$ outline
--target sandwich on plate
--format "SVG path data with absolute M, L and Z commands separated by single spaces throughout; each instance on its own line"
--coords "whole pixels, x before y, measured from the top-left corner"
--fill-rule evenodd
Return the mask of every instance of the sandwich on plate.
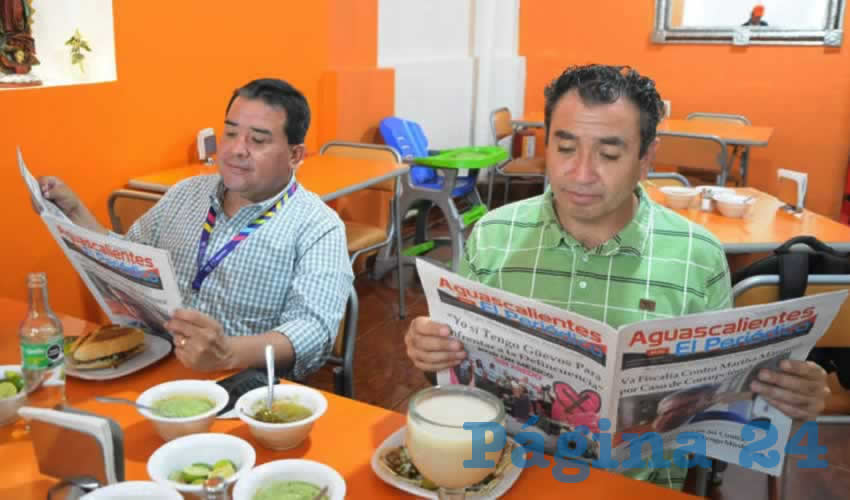
M 71 345 L 66 353 L 66 360 L 70 367 L 76 370 L 92 370 L 106 368 L 116 368 L 129 359 L 139 354 L 145 350 L 145 334 L 142 329 L 111 324 L 102 327 L 80 337 Z

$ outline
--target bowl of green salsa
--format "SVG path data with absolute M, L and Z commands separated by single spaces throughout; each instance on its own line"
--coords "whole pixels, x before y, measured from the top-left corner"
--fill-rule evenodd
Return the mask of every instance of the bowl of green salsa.
M 275 385 L 273 391 L 273 404 L 267 408 L 267 388 L 263 387 L 251 391 L 245 394 L 236 402 L 235 409 L 240 419 L 248 425 L 252 434 L 263 447 L 275 450 L 284 450 L 293 448 L 299 445 L 305 440 L 316 421 L 323 415 L 327 408 L 327 400 L 319 391 L 305 386 L 290 383 Z
M 136 403 L 154 408 L 153 412 L 145 410 L 138 410 L 144 417 L 151 421 L 162 438 L 167 441 L 186 435 L 208 431 L 215 419 L 218 412 L 226 406 L 229 396 L 226 390 L 215 382 L 202 380 L 177 380 L 159 384 L 145 391 L 137 398 Z
M 328 488 L 323 500 L 340 500 L 345 497 L 346 485 L 341 475 L 331 467 L 314 461 L 298 459 L 276 460 L 256 467 L 241 478 L 236 484 L 233 491 L 233 500 L 312 500 L 324 487 Z

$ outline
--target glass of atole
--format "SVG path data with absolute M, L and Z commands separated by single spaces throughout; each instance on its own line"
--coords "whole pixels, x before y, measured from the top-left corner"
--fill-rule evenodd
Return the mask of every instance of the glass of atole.
M 495 422 L 504 428 L 505 410 L 501 400 L 488 392 L 464 385 L 446 385 L 426 388 L 415 394 L 409 403 L 407 421 L 406 444 L 409 457 L 422 475 L 439 487 L 439 499 L 465 499 L 465 489 L 481 481 L 494 470 L 501 457 L 502 450 L 486 452 L 485 457 L 493 462 L 493 467 L 487 468 L 464 467 L 463 462 L 472 459 L 472 431 L 463 428 L 464 422 Z M 485 442 L 490 443 L 495 438 L 491 430 L 485 433 Z

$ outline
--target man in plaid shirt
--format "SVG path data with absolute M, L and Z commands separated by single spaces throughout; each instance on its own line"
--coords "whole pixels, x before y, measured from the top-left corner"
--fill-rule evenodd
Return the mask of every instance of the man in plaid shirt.
M 649 199 L 638 183 L 647 174 L 659 145 L 655 132 L 664 107 L 653 81 L 630 68 L 592 65 L 569 68 L 545 90 L 546 171 L 551 185 L 543 195 L 513 203 L 490 212 L 476 224 L 467 243 L 459 272 L 465 277 L 617 326 L 641 320 L 677 316 L 732 307 L 728 265 L 721 245 L 708 231 Z M 822 411 L 827 391 L 825 371 L 812 362 L 784 360 L 778 372 L 764 370 L 751 389 L 793 418 L 810 419 Z M 408 356 L 418 368 L 431 373 L 455 365 L 467 357 L 461 342 L 450 338 L 449 327 L 424 317 L 413 319 L 405 336 Z M 673 478 L 668 469 L 629 471 L 631 476 L 676 487 L 681 477 Z
M 331 351 L 354 277 L 348 258 L 344 226 L 338 216 L 314 194 L 297 184 L 295 170 L 304 158 L 304 140 L 311 118 L 308 104 L 302 93 L 284 81 L 273 79 L 258 79 L 235 91 L 228 105 L 218 159 L 220 174 L 187 179 L 170 188 L 160 201 L 132 225 L 125 238 L 170 251 L 185 309 L 177 310 L 164 327 L 174 336 L 176 357 L 187 367 L 207 371 L 264 366 L 264 345 L 273 344 L 277 361 L 293 378 L 302 378 L 322 366 Z M 67 185 L 52 176 L 39 179 L 44 195 L 55 202 L 75 223 L 98 232 L 107 233 Z

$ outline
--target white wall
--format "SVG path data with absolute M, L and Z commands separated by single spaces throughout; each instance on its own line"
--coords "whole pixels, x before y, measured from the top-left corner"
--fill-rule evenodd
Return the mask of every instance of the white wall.
M 117 79 L 112 7 L 112 0 L 70 0 L 54 1 L 36 0 L 33 5 L 34 9 L 32 29 L 39 65 L 33 66 L 32 71 L 47 86 L 113 81 Z M 83 51 L 85 72 L 81 74 L 75 65 L 72 69 L 70 48 L 64 44 L 74 33 L 77 28 L 83 37 L 89 44 L 93 52 Z
M 740 26 L 748 20 L 753 7 L 758 4 L 765 6 L 765 14 L 763 18 L 770 28 L 822 29 L 826 19 L 826 6 L 829 0 L 761 0 L 748 2 L 739 0 L 685 0 L 683 15 L 683 26 Z
M 378 66 L 395 68 L 395 115 L 415 121 L 423 126 L 432 148 L 436 149 L 490 143 L 489 110 L 506 105 L 518 114 L 522 112 L 525 75 L 524 59 L 517 56 L 518 0 L 379 0 L 378 29 Z

